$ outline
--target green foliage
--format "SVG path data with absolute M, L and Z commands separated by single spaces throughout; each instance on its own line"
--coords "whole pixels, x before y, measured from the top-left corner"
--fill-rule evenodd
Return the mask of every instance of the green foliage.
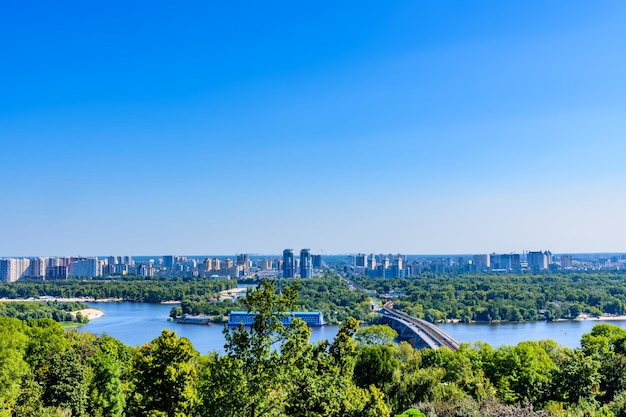
M 405 291 L 406 295 L 400 297 L 394 307 L 432 322 L 454 319 L 466 322 L 473 321 L 513 321 L 552 320 L 559 318 L 574 318 L 583 312 L 590 315 L 611 314 L 621 315 L 626 313 L 626 283 L 623 272 L 577 272 L 570 273 L 527 275 L 466 274 L 456 276 L 425 274 L 404 279 L 373 279 L 362 277 L 354 279 L 359 286 L 382 294 L 391 290 Z
M 46 376 L 44 388 L 42 395 L 43 401 L 46 406 L 58 407 L 64 410 L 68 410 L 72 416 L 84 416 L 86 411 L 87 401 L 87 368 L 82 362 L 76 351 L 72 350 L 69 350 L 55 355 L 50 359 L 50 369 Z
M 356 384 L 361 387 L 365 388 L 372 385 L 382 388 L 387 384 L 391 382 L 394 372 L 399 368 L 400 364 L 395 355 L 396 348 L 394 346 L 382 345 L 376 345 L 374 346 L 363 346 L 359 348 L 354 370 L 354 379 Z
M 196 361 L 198 354 L 187 338 L 178 338 L 175 332 L 164 329 L 161 335 L 148 344 L 137 348 L 131 362 L 131 390 L 133 394 L 129 401 L 130 414 L 137 416 L 152 416 L 162 414 L 168 416 L 186 416 L 194 410 L 198 402 L 197 391 L 197 365 Z
M 551 341 L 527 342 L 495 349 L 483 343 L 464 344 L 458 349 L 416 350 L 406 343 L 390 344 L 391 335 L 382 325 L 359 329 L 359 321 L 353 318 L 343 321 L 334 340 L 309 344 L 310 330 L 303 321 L 295 319 L 289 326 L 282 325 L 277 314 L 293 309 L 300 297 L 295 286 L 278 287 L 277 282 L 263 281 L 239 302 L 248 310 L 258 313 L 253 327 L 226 328 L 226 353 L 199 356 L 188 340 L 166 330 L 149 344 L 132 349 L 112 337 L 63 330 L 51 317 L 26 321 L 0 317 L 0 417 L 24 417 L 83 416 L 172 417 L 229 416 L 386 417 L 413 408 L 428 416 L 534 417 L 559 416 L 626 416 L 626 331 L 615 326 L 599 325 L 582 337 L 580 349 L 563 348 Z
M 359 329 L 355 337 L 358 343 L 366 345 L 392 345 L 394 340 L 398 337 L 398 333 L 393 329 L 386 325 L 372 325 Z
M 284 279 L 277 281 L 276 286 L 277 290 L 281 291 L 283 287 L 291 286 L 297 283 L 298 287 L 298 296 L 295 305 L 296 309 L 304 311 L 320 311 L 324 316 L 325 321 L 330 324 L 335 324 L 346 321 L 350 317 L 355 318 L 360 321 L 365 321 L 368 315 L 371 311 L 369 299 L 364 293 L 351 290 L 346 282 L 336 275 L 330 274 L 320 278 L 306 279 L 302 280 Z
M 0 318 L 0 416 L 4 417 L 10 415 L 20 394 L 20 387 L 23 377 L 27 375 L 28 370 L 28 366 L 24 359 L 28 338 L 24 333 L 24 328 L 23 323 L 15 319 Z
M 87 363 L 91 366 L 92 374 L 89 389 L 89 403 L 90 415 L 94 417 L 113 417 L 122 416 L 126 403 L 126 395 L 122 378 L 127 364 L 127 357 L 126 353 L 127 347 L 117 340 L 109 336 L 104 335 L 96 341 L 97 349 L 94 354 L 87 358 Z
M 30 281 L 26 280 L 8 283 L 4 282 L 0 283 L 0 298 L 24 298 L 46 296 L 69 298 L 92 297 L 96 299 L 120 299 L 130 301 L 156 303 L 171 300 L 181 300 L 186 297 L 193 296 L 216 297 L 220 291 L 233 288 L 237 286 L 236 280 L 217 280 L 201 278 L 195 279 L 172 278 L 134 277 L 129 276 L 118 279 L 96 280 L 84 280 L 72 279 L 57 281 Z M 79 310 L 79 308 L 70 311 Z
M 420 411 L 416 409 L 410 409 L 400 414 L 395 415 L 395 417 L 425 417 L 427 416 Z
M 46 319 L 51 319 L 57 322 L 74 322 L 81 323 L 88 322 L 88 318 L 78 315 L 75 318 L 70 312 L 88 308 L 86 304 L 74 302 L 68 303 L 64 303 L 53 301 L 43 302 L 37 301 L 25 302 L 11 301 L 9 302 L 0 302 L 0 317 L 7 317 L 16 318 L 22 320 Z

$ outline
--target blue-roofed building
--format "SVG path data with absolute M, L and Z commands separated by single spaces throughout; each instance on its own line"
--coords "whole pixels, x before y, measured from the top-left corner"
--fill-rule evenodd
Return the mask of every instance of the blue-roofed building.
M 318 327 L 324 325 L 323 314 L 320 312 L 284 312 L 279 318 L 282 323 L 286 325 L 290 324 L 293 318 L 298 318 L 302 320 L 310 327 Z M 236 326 L 240 324 L 247 326 L 251 326 L 257 313 L 242 311 L 232 311 L 230 314 L 228 324 L 230 326 Z

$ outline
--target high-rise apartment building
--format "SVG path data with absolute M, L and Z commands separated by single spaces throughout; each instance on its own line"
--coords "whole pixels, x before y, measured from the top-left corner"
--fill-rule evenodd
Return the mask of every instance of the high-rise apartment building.
M 283 252 L 283 263 L 282 268 L 283 274 L 283 278 L 295 278 L 295 265 L 294 258 L 293 249 L 285 249 Z
M 273 264 L 272 259 L 267 258 L 262 261 L 262 265 L 261 269 L 264 270 L 270 270 L 274 267 L 272 266 Z
M 163 266 L 166 270 L 171 271 L 172 271 L 175 263 L 175 257 L 172 255 L 165 255 L 167 256 L 163 256 Z
M 302 249 L 300 252 L 300 274 L 301 278 L 312 278 L 312 257 L 310 249 Z
M 5 259 L 0 259 L 0 281 L 14 282 L 26 276 L 29 269 L 30 263 L 30 259 L 7 258 Z
M 63 265 L 55 265 L 46 267 L 46 280 L 64 280 L 68 278 L 68 267 Z
M 548 269 L 550 264 L 552 264 L 552 256 L 551 252 L 547 251 L 544 252 L 538 251 L 535 252 L 531 251 L 527 255 L 527 259 L 528 267 L 531 271 L 536 272 L 546 270 Z
M 572 255 L 562 255 L 560 256 L 560 260 L 561 268 L 563 269 L 572 268 L 573 266 L 573 262 Z
M 41 279 L 45 278 L 47 262 L 47 258 L 37 257 L 39 258 L 30 258 L 30 264 L 29 269 L 26 276 L 33 278 Z
M 97 257 L 90 257 L 88 258 L 73 258 L 69 266 L 69 275 L 75 277 L 95 277 L 101 275 L 100 264 Z
M 377 264 L 375 255 L 372 253 L 369 257 L 367 263 L 367 268 L 371 270 L 377 269 L 376 268 L 376 266 Z
M 312 261 L 314 270 L 315 269 L 321 269 L 322 267 L 322 255 L 312 255 Z
M 217 271 L 219 271 L 221 268 L 221 262 L 219 258 L 213 258 L 212 261 L 212 270 Z
M 489 254 L 479 254 L 473 256 L 473 262 L 474 268 L 478 271 L 483 271 L 489 269 L 491 266 L 491 258 Z

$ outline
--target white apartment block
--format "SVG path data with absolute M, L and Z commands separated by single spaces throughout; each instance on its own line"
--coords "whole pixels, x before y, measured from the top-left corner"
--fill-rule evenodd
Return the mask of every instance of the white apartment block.
M 24 277 L 28 276 L 31 260 L 26 258 L 7 258 L 3 259 L 0 259 L 0 281 L 14 282 Z

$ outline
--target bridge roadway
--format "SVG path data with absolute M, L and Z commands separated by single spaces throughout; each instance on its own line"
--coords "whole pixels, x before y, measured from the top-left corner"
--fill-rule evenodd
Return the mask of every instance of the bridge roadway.
M 434 349 L 441 346 L 445 346 L 453 350 L 459 349 L 460 343 L 445 332 L 433 324 L 425 320 L 413 317 L 405 313 L 393 309 L 393 302 L 388 302 L 383 307 L 383 309 L 387 315 L 391 316 L 413 331 L 416 335 L 420 337 L 425 345 Z

